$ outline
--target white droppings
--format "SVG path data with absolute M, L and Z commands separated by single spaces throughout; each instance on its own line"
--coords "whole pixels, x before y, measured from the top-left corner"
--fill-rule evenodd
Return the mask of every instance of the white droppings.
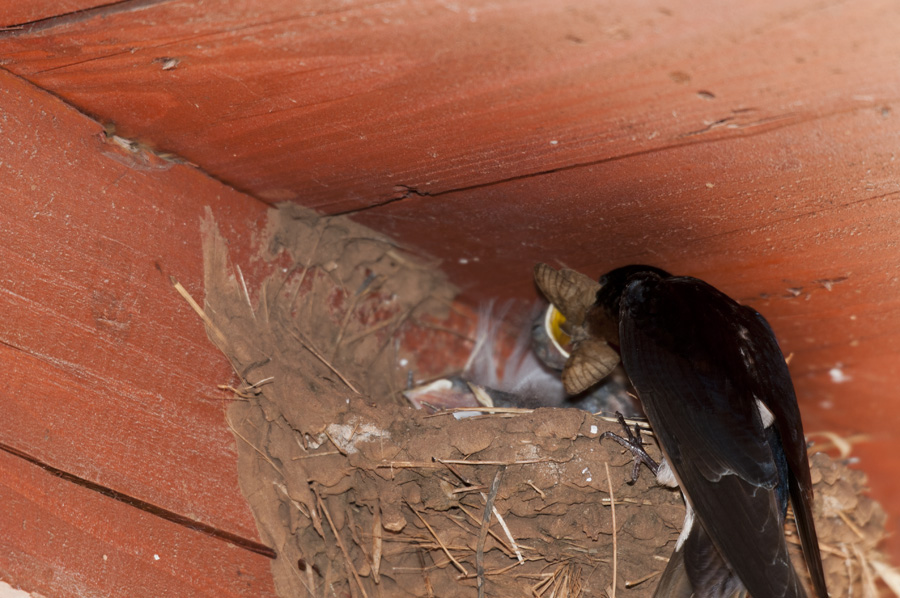
M 549 141 L 550 145 L 558 145 L 558 140 L 554 140 L 556 139 Z
M 595 425 L 591 425 L 590 429 L 590 433 L 593 434 L 597 434 L 598 432 L 598 427 Z
M 390 439 L 390 433 L 386 430 L 381 429 L 371 423 L 359 424 L 352 420 L 346 424 L 331 424 L 327 427 L 328 437 L 331 440 L 344 452 L 350 454 L 356 453 L 358 449 L 356 445 L 361 442 L 371 442 L 379 438 Z
M 448 391 L 452 389 L 453 385 L 452 381 L 446 378 L 442 378 L 420 387 L 416 390 L 422 393 Z
M 483 415 L 483 413 L 479 411 L 458 411 L 453 413 L 453 417 L 458 420 L 461 420 L 467 418 L 476 416 Z
M 852 379 L 847 375 L 843 372 L 841 363 L 837 365 L 829 370 L 829 374 L 831 378 L 832 382 L 837 384 L 846 382 Z
M 464 265 L 469 263 L 467 258 L 460 258 L 458 261 L 459 263 Z
M 404 358 L 403 358 L 399 360 L 399 365 L 402 367 L 406 367 L 409 363 L 408 359 Z
M 154 560 L 160 560 L 160 558 L 158 554 L 154 554 L 154 556 L 153 554 Z

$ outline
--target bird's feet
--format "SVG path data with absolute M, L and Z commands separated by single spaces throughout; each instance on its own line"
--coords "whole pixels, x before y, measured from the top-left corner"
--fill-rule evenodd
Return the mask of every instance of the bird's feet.
M 648 453 L 644 450 L 641 435 L 641 430 L 637 424 L 634 425 L 634 432 L 630 429 L 622 413 L 616 412 L 617 419 L 625 431 L 625 437 L 617 435 L 608 431 L 603 433 L 600 437 L 601 442 L 604 438 L 609 438 L 615 441 L 632 453 L 634 464 L 630 483 L 633 484 L 638 479 L 640 464 L 645 464 L 655 476 L 659 472 L 660 465 L 650 457 Z

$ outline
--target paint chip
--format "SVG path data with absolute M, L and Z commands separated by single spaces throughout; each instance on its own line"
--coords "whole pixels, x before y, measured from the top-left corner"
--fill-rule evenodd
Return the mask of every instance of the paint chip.
M 0 581 L 0 597 L 5 598 L 37 598 L 41 594 L 30 594 L 24 591 L 14 588 L 5 582 Z
M 831 378 L 832 382 L 837 384 L 846 382 L 852 379 L 851 377 L 845 374 L 842 369 L 841 364 L 837 364 L 837 365 L 829 370 L 829 374 Z

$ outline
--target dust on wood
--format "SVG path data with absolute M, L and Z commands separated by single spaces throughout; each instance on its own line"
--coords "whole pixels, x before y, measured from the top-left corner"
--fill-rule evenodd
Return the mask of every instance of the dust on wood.
M 244 383 L 226 416 L 238 439 L 240 485 L 253 510 L 262 539 L 279 554 L 271 567 L 280 596 L 510 596 L 611 596 L 642 598 L 653 594 L 655 573 L 663 569 L 680 530 L 685 510 L 679 493 L 655 485 L 646 471 L 634 485 L 628 484 L 633 460 L 614 443 L 600 443 L 597 436 L 618 426 L 575 409 L 528 409 L 461 419 L 448 414 L 438 417 L 411 408 L 400 395 L 411 372 L 438 374 L 434 351 L 457 357 L 466 341 L 458 325 L 448 324 L 454 290 L 439 272 L 388 239 L 343 218 L 323 218 L 286 204 L 271 213 L 260 257 L 273 263 L 274 272 L 257 291 L 255 303 L 228 261 L 226 242 L 209 216 L 203 223 L 206 299 L 204 312 L 213 323 L 210 338 L 229 358 Z M 873 549 L 883 535 L 885 515 L 878 505 L 863 495 L 865 476 L 821 454 L 812 457 L 818 523 L 832 596 L 871 589 L 874 568 L 883 562 Z M 411 350 L 408 345 L 417 337 L 433 345 Z M 445 363 L 446 372 L 461 364 Z

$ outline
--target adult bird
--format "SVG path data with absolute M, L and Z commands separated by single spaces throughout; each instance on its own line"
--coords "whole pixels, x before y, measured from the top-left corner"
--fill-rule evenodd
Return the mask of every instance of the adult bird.
M 700 279 L 672 275 L 655 267 L 636 265 L 614 269 L 596 282 L 574 271 L 537 264 L 535 282 L 566 319 L 566 330 L 574 344 L 562 376 L 567 391 L 575 394 L 599 381 L 621 361 L 636 391 L 662 451 L 664 460 L 657 466 L 642 450 L 639 436 L 617 439 L 651 467 L 660 482 L 679 486 L 688 505 L 684 527 L 656 591 L 656 597 L 701 598 L 748 594 L 755 598 L 804 598 L 806 594 L 789 557 L 784 527 L 788 498 L 792 504 L 805 559 L 817 598 L 828 598 L 812 511 L 813 496 L 805 438 L 790 374 L 771 327 L 757 311 L 741 305 Z

